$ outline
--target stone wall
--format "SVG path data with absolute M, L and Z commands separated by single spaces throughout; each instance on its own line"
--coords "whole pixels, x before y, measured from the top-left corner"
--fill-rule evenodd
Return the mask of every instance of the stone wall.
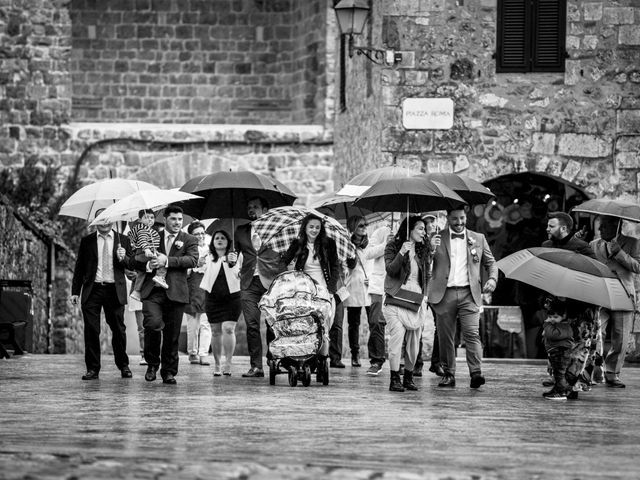
M 37 153 L 46 164 L 57 164 L 64 160 L 64 152 L 68 147 L 68 139 L 63 131 L 57 127 L 62 124 L 69 122 L 71 109 L 71 78 L 69 74 L 68 65 L 71 48 L 71 24 L 65 5 L 69 0 L 31 0 L 27 2 L 0 1 L 0 168 L 13 165 L 22 165 L 26 158 Z
M 291 0 L 124 0 L 101 2 L 94 0 L 73 0 L 70 7 L 73 30 L 73 58 L 71 64 L 73 79 L 73 114 L 76 121 L 113 121 L 181 123 L 256 123 L 278 124 L 315 122 L 323 115 L 326 85 L 324 73 L 324 39 L 326 11 L 323 0 L 298 1 Z
M 358 41 L 390 49 L 415 52 L 415 68 L 374 67 L 373 90 L 367 95 L 366 60 L 355 57 L 347 62 L 347 112 L 338 116 L 335 140 L 336 158 L 340 159 L 336 181 L 341 182 L 362 168 L 393 161 L 419 165 L 423 171 L 457 171 L 481 180 L 487 180 L 503 174 L 526 170 L 542 171 L 576 183 L 595 196 L 637 197 L 640 163 L 640 10 L 634 1 L 568 2 L 566 73 L 495 74 L 496 0 L 461 1 L 449 0 L 424 0 L 413 2 L 390 0 L 385 2 L 373 2 L 371 33 Z M 454 99 L 454 126 L 449 130 L 404 130 L 401 120 L 401 103 L 407 97 L 444 97 Z M 363 144 L 361 149 L 353 148 L 354 138 Z M 363 136 L 362 120 L 368 129 Z M 380 154 L 376 151 L 381 137 Z

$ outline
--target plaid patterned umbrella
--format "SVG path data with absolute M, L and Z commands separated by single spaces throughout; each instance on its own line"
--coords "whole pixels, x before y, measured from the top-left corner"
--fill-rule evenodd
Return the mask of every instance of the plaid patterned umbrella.
M 336 242 L 337 252 L 340 261 L 345 262 L 347 258 L 354 258 L 356 254 L 355 247 L 351 241 L 349 232 L 337 220 L 310 208 L 294 206 L 272 208 L 252 223 L 254 229 L 263 242 L 278 253 L 283 253 L 288 249 L 292 241 L 298 236 L 302 220 L 309 214 L 312 213 L 323 219 L 327 236 Z

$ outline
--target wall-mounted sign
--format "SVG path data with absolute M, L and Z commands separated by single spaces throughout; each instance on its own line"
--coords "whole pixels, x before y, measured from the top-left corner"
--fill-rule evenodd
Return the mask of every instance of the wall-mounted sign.
M 450 129 L 453 125 L 454 104 L 452 99 L 448 98 L 408 98 L 403 101 L 402 108 L 402 122 L 405 129 L 421 130 L 436 129 Z

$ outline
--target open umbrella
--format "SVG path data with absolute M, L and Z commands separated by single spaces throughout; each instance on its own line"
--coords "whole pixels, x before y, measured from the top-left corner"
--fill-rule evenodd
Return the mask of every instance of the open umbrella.
M 506 277 L 520 281 L 546 291 L 556 296 L 566 297 L 615 310 L 633 311 L 634 307 L 633 302 L 619 278 L 605 264 L 581 254 L 563 249 L 536 247 L 521 250 L 501 259 L 497 263 L 498 268 L 503 271 Z
M 322 213 L 330 216 L 340 221 L 342 220 L 346 221 L 350 217 L 356 215 L 361 216 L 366 218 L 368 222 L 373 222 L 383 220 L 386 216 L 381 213 L 373 212 L 364 208 L 354 206 L 353 203 L 358 197 L 346 195 L 339 195 L 336 193 L 331 193 L 310 204 L 309 207 L 317 210 Z
M 276 179 L 250 171 L 222 171 L 211 174 L 196 177 L 186 182 L 179 190 L 203 197 L 204 200 L 189 200 L 181 205 L 185 213 L 199 219 L 210 218 L 248 218 L 246 209 L 248 201 L 254 197 L 259 196 L 265 199 L 269 204 L 270 208 L 293 204 L 297 197 L 290 189 Z
M 357 175 L 348 181 L 344 187 L 336 193 L 342 195 L 359 196 L 367 190 L 363 187 L 369 187 L 382 180 L 389 180 L 407 178 L 420 173 L 414 170 L 396 165 L 391 165 L 367 171 Z
M 118 200 L 138 191 L 158 189 L 158 187 L 146 182 L 135 180 L 118 178 L 114 179 L 110 179 L 94 183 L 81 188 L 68 198 L 61 207 L 59 214 L 83 219 L 87 221 L 95 217 L 95 212 L 101 208 L 105 208 L 113 204 Z
M 183 201 L 191 199 L 199 199 L 197 195 L 192 194 L 176 190 L 168 190 L 155 189 L 151 190 L 140 190 L 119 200 L 108 207 L 95 218 L 91 225 L 97 225 L 101 223 L 110 223 L 118 221 L 129 221 L 137 219 L 139 210 L 145 209 L 156 210 L 164 208 L 171 203 Z
M 438 182 L 447 186 L 455 192 L 466 202 L 471 205 L 476 204 L 484 204 L 496 197 L 490 190 L 479 182 L 466 176 L 453 173 L 438 173 L 429 173 L 418 175 L 418 177 L 423 177 Z
M 265 244 L 272 248 L 276 253 L 283 253 L 288 249 L 291 243 L 298 235 L 302 221 L 309 213 L 313 213 L 323 219 L 327 236 L 333 239 L 336 243 L 338 257 L 341 262 L 345 262 L 347 258 L 356 258 L 355 245 L 351 241 L 349 232 L 335 219 L 310 208 L 293 206 L 287 206 L 271 209 L 257 219 L 252 222 L 253 229 Z
M 592 199 L 574 207 L 573 207 L 572 211 L 576 212 L 610 216 L 635 222 L 640 222 L 640 205 L 632 202 L 619 200 Z

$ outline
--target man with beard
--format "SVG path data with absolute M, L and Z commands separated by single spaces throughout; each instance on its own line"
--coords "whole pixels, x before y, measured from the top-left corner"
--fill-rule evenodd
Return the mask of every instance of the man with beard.
M 542 243 L 542 247 L 547 247 L 564 249 L 573 251 L 590 257 L 596 259 L 593 251 L 587 242 L 576 237 L 572 231 L 574 224 L 573 220 L 570 215 L 563 212 L 553 212 L 548 214 L 548 221 L 546 230 L 548 239 Z
M 258 307 L 258 303 L 277 275 L 282 272 L 280 257 L 274 250 L 264 245 L 250 223 L 237 227 L 235 234 L 235 243 L 237 251 L 243 253 L 243 261 L 240 273 L 242 310 L 246 325 L 247 342 L 250 358 L 250 369 L 241 376 L 245 377 L 264 377 L 264 373 L 262 361 L 262 342 L 260 332 L 260 311 Z M 254 197 L 247 202 L 247 216 L 252 221 L 257 219 L 269 210 L 268 202 L 262 197 Z M 269 344 L 272 334 L 267 327 L 267 345 Z
M 481 371 L 482 349 L 479 331 L 480 307 L 482 303 L 482 293 L 491 293 L 496 289 L 498 270 L 495 260 L 484 235 L 466 229 L 466 211 L 460 208 L 448 211 L 448 226 L 441 233 L 432 236 L 430 242 L 433 259 L 432 277 L 428 285 L 428 299 L 435 313 L 441 363 L 445 374 L 438 387 L 455 387 L 456 352 L 455 343 L 456 319 L 460 321 L 461 332 L 465 343 L 467 363 L 471 377 L 470 387 L 475 389 L 486 383 Z M 488 276 L 486 283 L 482 287 L 480 265 L 484 268 Z

